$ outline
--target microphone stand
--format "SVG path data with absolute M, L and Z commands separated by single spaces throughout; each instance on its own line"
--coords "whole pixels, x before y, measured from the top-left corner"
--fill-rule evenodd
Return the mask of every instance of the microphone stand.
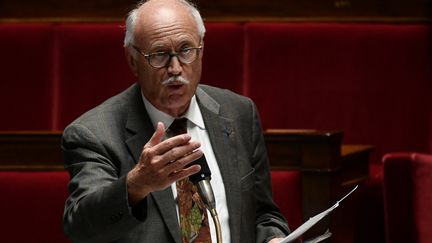
M 211 209 L 213 210 L 210 210 L 211 215 L 215 226 L 217 239 L 217 243 L 222 243 L 221 227 L 219 219 L 217 213 L 215 209 Z
M 197 188 L 200 195 L 207 209 L 210 211 L 215 227 L 217 239 L 217 243 L 222 243 L 221 225 L 217 214 L 216 207 L 215 199 L 212 188 L 210 184 L 209 180 L 205 179 L 206 180 L 202 180 L 197 183 L 198 184 Z

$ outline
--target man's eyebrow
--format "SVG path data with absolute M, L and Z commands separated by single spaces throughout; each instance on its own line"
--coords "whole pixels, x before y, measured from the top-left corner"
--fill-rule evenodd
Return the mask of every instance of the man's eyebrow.
M 149 52 L 156 52 L 154 51 L 158 49 L 164 51 L 171 50 L 171 44 L 170 44 L 163 42 L 157 41 L 152 44 L 148 47 Z M 197 44 L 195 44 L 195 40 L 188 37 L 182 37 L 184 38 L 180 38 L 178 42 L 175 44 L 174 49 L 178 49 L 183 47 L 185 45 L 191 45 L 191 46 L 200 44 L 200 42 L 199 40 Z
M 160 43 L 155 44 L 157 45 L 153 45 L 149 47 L 149 52 L 155 52 L 155 50 L 163 50 L 170 49 L 167 46 L 167 45 Z
M 180 40 L 178 47 L 180 47 L 180 48 L 186 45 L 193 46 L 198 46 L 200 44 L 199 40 L 197 44 L 195 41 L 196 40 L 186 39 L 181 41 Z

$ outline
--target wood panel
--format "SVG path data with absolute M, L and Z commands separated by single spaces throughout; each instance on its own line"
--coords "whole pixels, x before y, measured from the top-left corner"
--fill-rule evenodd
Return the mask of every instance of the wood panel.
M 302 180 L 302 196 L 303 216 L 305 221 L 335 203 L 343 195 L 356 185 L 364 182 L 369 178 L 368 166 L 373 146 L 367 145 L 342 145 L 343 133 L 339 131 L 291 130 L 269 130 L 265 135 L 266 143 L 272 169 L 286 169 L 300 171 Z M 306 233 L 306 239 L 323 233 L 329 228 L 334 235 L 329 242 L 355 242 L 353 213 L 359 206 L 356 200 L 346 200 L 342 206 Z
M 5 132 L 0 132 L 0 170 L 64 170 L 63 161 L 64 161 L 60 143 L 61 139 L 61 132 L 51 131 L 9 131 Z

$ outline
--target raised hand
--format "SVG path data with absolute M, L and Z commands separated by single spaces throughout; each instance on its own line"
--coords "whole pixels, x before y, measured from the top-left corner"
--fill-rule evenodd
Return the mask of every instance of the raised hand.
M 153 191 L 158 191 L 166 188 L 176 181 L 198 172 L 200 168 L 199 164 L 187 167 L 188 164 L 194 161 L 203 155 L 202 151 L 198 149 L 201 146 L 199 142 L 192 141 L 190 135 L 186 134 L 182 134 L 162 141 L 165 131 L 163 123 L 159 122 L 155 132 L 151 138 L 144 147 L 137 165 L 127 174 L 127 182 L 129 199 L 129 203 L 133 206 Z

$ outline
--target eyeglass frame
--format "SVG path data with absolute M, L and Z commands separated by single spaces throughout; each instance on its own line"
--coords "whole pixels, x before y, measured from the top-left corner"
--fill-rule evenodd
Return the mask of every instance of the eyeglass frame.
M 178 61 L 183 64 L 188 64 L 192 63 L 197 60 L 197 59 L 199 56 L 201 49 L 202 51 L 203 46 L 201 45 L 197 47 L 190 47 L 182 49 L 180 52 L 160 52 L 156 52 L 147 54 L 140 50 L 137 46 L 133 45 L 130 45 L 147 60 L 149 65 L 154 68 L 161 68 L 165 67 L 169 64 L 173 56 L 177 57 Z M 159 66 L 155 66 L 151 64 L 150 59 L 153 56 L 159 54 L 163 54 L 161 53 L 170 55 L 166 62 L 165 65 Z M 186 62 L 182 61 L 179 57 L 181 51 L 185 51 L 183 50 L 192 50 L 196 51 L 196 57 L 191 61 L 190 62 Z

